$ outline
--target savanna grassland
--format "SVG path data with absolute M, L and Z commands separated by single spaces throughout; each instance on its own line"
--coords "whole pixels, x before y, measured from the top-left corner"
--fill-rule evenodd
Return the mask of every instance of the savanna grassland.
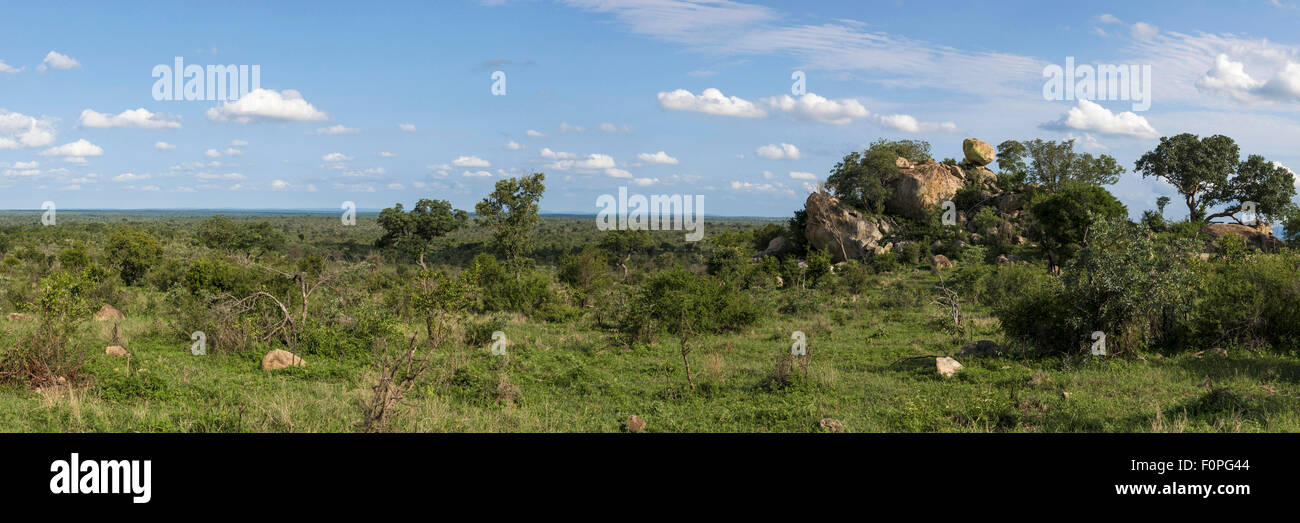
M 1247 343 L 1147 344 L 1101 358 L 1079 351 L 1043 350 L 1024 337 L 1007 335 L 997 312 L 1015 308 L 1017 274 L 1059 279 L 1034 264 L 995 265 L 991 249 L 953 253 L 958 269 L 935 270 L 923 251 L 833 266 L 823 257 L 750 259 L 786 227 L 785 221 L 709 218 L 704 242 L 686 243 L 681 232 L 602 233 L 589 217 L 541 216 L 525 256 L 496 258 L 494 229 L 475 216 L 413 249 L 385 241 L 381 215 L 362 214 L 348 227 L 334 214 L 259 214 L 59 212 L 57 226 L 41 226 L 39 213 L 10 212 L 0 218 L 0 309 L 31 317 L 0 322 L 5 376 L 0 391 L 0 430 L 64 432 L 623 431 L 635 415 L 649 432 L 853 432 L 1300 431 L 1300 361 L 1294 349 Z M 301 355 L 307 365 L 263 371 L 262 357 L 275 348 Z M 967 341 L 996 341 L 1002 352 L 975 358 L 957 354 Z M 935 372 L 936 356 L 955 356 L 965 367 L 949 379 Z M 790 356 L 793 331 L 806 333 L 807 357 Z M 121 321 L 90 319 L 105 304 L 123 312 Z M 193 331 L 204 331 L 206 355 L 192 355 Z M 509 338 L 505 355 L 492 354 L 495 330 Z M 426 358 L 427 370 L 410 378 L 404 363 Z M 1232 250 L 1206 263 L 1224 263 L 1243 254 Z M 130 357 L 105 354 L 108 345 L 122 346 Z M 1004 251 L 1031 258 L 1029 245 Z M 956 295 L 960 317 L 943 297 Z

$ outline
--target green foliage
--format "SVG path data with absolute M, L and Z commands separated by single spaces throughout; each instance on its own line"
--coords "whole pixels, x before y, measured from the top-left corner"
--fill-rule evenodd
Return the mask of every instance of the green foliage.
M 82 336 L 83 325 L 97 305 L 91 301 L 90 296 L 94 284 L 86 274 L 58 271 L 40 280 L 34 302 L 28 305 L 28 310 L 34 314 L 38 321 L 36 328 L 25 335 L 14 349 L 0 352 L 0 381 L 25 383 L 36 386 L 51 384 L 59 378 L 74 379 L 89 353 L 90 346 Z
M 200 223 L 196 230 L 196 237 L 201 245 L 215 250 L 252 255 L 259 252 L 263 253 L 275 250 L 284 243 L 283 235 L 274 229 L 268 221 L 238 223 L 223 215 L 216 215 Z
M 465 211 L 456 209 L 446 200 L 420 199 L 414 208 L 404 213 L 401 203 L 396 203 L 394 207 L 382 210 L 377 220 L 378 225 L 386 232 L 375 243 L 378 248 L 395 246 L 422 259 L 434 240 L 455 231 L 466 223 L 468 216 Z
M 847 155 L 833 168 L 825 185 L 846 204 L 871 213 L 881 214 L 890 195 L 889 187 L 898 175 L 897 159 L 903 157 L 916 164 L 929 158 L 930 146 L 927 142 L 910 140 L 893 141 L 881 139 L 874 142 L 862 153 L 854 152 Z
M 201 296 L 228 294 L 242 297 L 252 292 L 255 284 L 255 277 L 247 270 L 219 258 L 197 258 L 185 272 L 183 278 L 183 285 L 192 295 Z
M 162 244 L 146 231 L 139 229 L 127 227 L 119 227 L 114 229 L 109 233 L 105 250 L 106 256 L 110 264 L 119 270 L 120 277 L 126 285 L 131 285 L 144 276 L 147 271 L 161 258 L 163 249 Z
M 477 288 L 477 309 L 486 312 L 513 311 L 545 319 L 558 319 L 563 313 L 555 296 L 550 289 L 551 279 L 544 273 L 536 270 L 519 267 L 509 271 L 490 254 L 484 253 L 475 257 L 471 266 L 465 276 L 466 280 Z
M 1127 216 L 1127 209 L 1104 188 L 1094 185 L 1072 184 L 1060 191 L 1041 198 L 1031 204 L 1031 210 L 1039 226 L 1040 243 L 1044 251 L 1059 262 L 1069 258 L 1085 242 L 1091 223 L 1096 219 L 1119 219 Z
M 1125 169 L 1119 165 L 1113 157 L 1106 155 L 1095 157 L 1088 153 L 1075 153 L 1073 139 L 1060 142 L 1036 139 L 1015 145 L 1011 142 L 1005 142 L 999 146 L 999 165 L 1009 176 L 1012 185 L 1018 185 L 1017 180 L 1023 177 L 1024 183 L 1041 184 L 1054 191 L 1071 184 L 1107 185 L 1116 183 Z
M 699 275 L 680 269 L 673 269 L 652 274 L 642 286 L 631 308 L 633 316 L 625 327 L 626 333 L 635 335 L 646 332 L 662 331 L 685 337 L 701 334 L 737 330 L 756 322 L 760 313 L 748 296 L 723 282 L 709 276 Z
M 497 252 L 503 257 L 512 262 L 531 253 L 534 245 L 534 231 L 539 219 L 538 212 L 540 200 L 545 190 L 543 173 L 534 173 L 528 177 L 512 178 L 496 182 L 494 191 L 486 198 L 476 205 L 475 211 L 494 231 L 493 241 Z
M 1185 199 L 1188 208 L 1191 221 L 1208 221 L 1207 210 L 1233 199 L 1230 178 L 1238 166 L 1239 148 L 1233 139 L 1222 135 L 1215 135 L 1202 139 L 1190 133 L 1185 133 L 1170 137 L 1161 137 L 1159 145 L 1139 158 L 1135 167 L 1142 176 L 1162 179 L 1174 186 Z

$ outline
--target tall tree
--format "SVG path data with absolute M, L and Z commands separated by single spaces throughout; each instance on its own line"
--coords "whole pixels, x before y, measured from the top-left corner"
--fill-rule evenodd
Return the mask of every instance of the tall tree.
M 1191 221 L 1207 221 L 1206 211 L 1230 199 L 1229 180 L 1238 166 L 1239 148 L 1234 140 L 1226 136 L 1216 135 L 1202 139 L 1190 133 L 1185 133 L 1170 137 L 1161 137 L 1159 145 L 1139 158 L 1134 168 L 1145 178 L 1150 176 L 1162 179 L 1173 185 L 1185 200 Z
M 529 176 L 497 181 L 493 193 L 476 205 L 475 211 L 489 225 L 494 229 L 494 244 L 499 253 L 508 260 L 515 261 L 531 253 L 534 243 L 533 238 L 534 230 L 539 221 L 539 202 L 545 190 L 544 182 L 545 174 L 538 172 Z
M 455 209 L 447 200 L 438 200 L 420 199 L 412 210 L 404 213 L 401 203 L 396 203 L 394 207 L 382 210 L 377 222 L 385 231 L 384 235 L 375 242 L 378 247 L 396 246 L 418 256 L 420 265 L 424 266 L 423 258 L 435 239 L 446 235 L 464 225 L 467 220 L 467 211 Z
M 1021 142 L 1020 148 L 1005 142 L 999 146 L 999 167 L 1018 173 L 1022 172 L 1026 182 L 1042 184 L 1050 190 L 1055 191 L 1074 183 L 1093 185 L 1108 185 L 1116 183 L 1124 170 L 1112 156 L 1104 155 L 1095 158 L 1092 154 L 1075 152 L 1073 139 L 1060 142 L 1036 140 Z M 1001 161 L 1003 153 L 1007 154 L 1006 162 Z

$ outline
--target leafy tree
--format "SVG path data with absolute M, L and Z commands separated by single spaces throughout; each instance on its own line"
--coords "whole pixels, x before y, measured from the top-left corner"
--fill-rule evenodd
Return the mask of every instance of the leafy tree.
M 1017 177 L 1028 183 L 1041 184 L 1053 191 L 1074 183 L 1101 185 L 1114 184 L 1125 170 L 1109 155 L 1094 156 L 1088 153 L 1078 153 L 1074 151 L 1075 140 L 1059 142 L 1037 139 L 1018 143 L 1011 141 L 1001 143 L 998 149 L 999 167 L 1010 174 L 1014 182 Z
M 1023 184 L 1028 174 L 1028 166 L 1024 160 L 1029 151 L 1021 141 L 1007 140 L 997 146 L 996 160 L 1000 171 L 999 183 L 1009 189 L 1014 189 Z
M 1060 191 L 1041 198 L 1031 206 L 1031 210 L 1039 225 L 1041 237 L 1040 243 L 1054 266 L 1061 260 L 1069 258 L 1080 245 L 1085 243 L 1089 227 L 1095 219 L 1119 219 L 1127 216 L 1127 209 L 1108 190 L 1096 185 L 1072 184 Z
M 1223 210 L 1207 217 L 1207 222 L 1222 217 L 1230 217 L 1240 222 L 1234 215 L 1242 210 L 1241 202 L 1256 202 L 1257 221 L 1270 222 L 1287 215 L 1294 204 L 1290 201 L 1296 192 L 1294 175 L 1286 168 L 1267 160 L 1259 155 L 1250 155 L 1246 160 L 1238 165 L 1236 173 L 1229 181 L 1225 191 L 1224 198 L 1236 201 Z
M 142 230 L 128 227 L 118 227 L 109 233 L 105 251 L 110 265 L 117 268 L 124 283 L 130 285 L 139 279 L 161 258 L 163 250 L 162 244 L 147 232 Z
M 1157 206 L 1159 210 L 1160 215 L 1163 216 L 1166 206 L 1171 202 L 1171 198 L 1167 196 L 1161 196 L 1157 198 Z
M 494 229 L 494 245 L 501 255 L 512 262 L 531 253 L 534 243 L 533 238 L 534 230 L 539 221 L 539 202 L 545 190 L 543 173 L 538 172 L 526 177 L 496 181 L 494 192 L 476 205 L 475 212 L 486 220 L 484 221 Z
M 599 248 L 609 253 L 612 259 L 617 260 L 617 266 L 621 268 L 625 279 L 628 273 L 627 263 L 634 254 L 649 247 L 651 243 L 651 237 L 649 231 L 644 229 L 616 229 L 606 231 L 600 240 Z
M 877 214 L 884 211 L 884 206 L 890 195 L 888 188 L 898 174 L 897 158 L 902 157 L 916 164 L 930 157 L 930 145 L 926 141 L 906 140 L 892 141 L 881 139 L 874 142 L 862 153 L 854 152 L 847 155 L 833 168 L 826 182 L 828 188 L 845 203 L 854 207 Z
M 386 233 L 376 241 L 376 246 L 381 247 L 395 246 L 418 256 L 420 265 L 424 265 L 423 259 L 434 240 L 450 233 L 464 225 L 468 218 L 466 211 L 456 209 L 446 200 L 420 199 L 409 212 L 404 212 L 401 203 L 396 203 L 394 207 L 382 210 L 377 221 Z
M 1136 163 L 1135 169 L 1145 178 L 1150 176 L 1162 179 L 1173 185 L 1184 198 L 1189 211 L 1189 221 L 1207 221 L 1207 210 L 1233 199 L 1230 190 L 1230 178 L 1238 166 L 1239 148 L 1231 138 L 1219 134 L 1202 139 L 1189 132 L 1170 137 L 1161 137 L 1160 142 L 1153 150 L 1142 155 Z

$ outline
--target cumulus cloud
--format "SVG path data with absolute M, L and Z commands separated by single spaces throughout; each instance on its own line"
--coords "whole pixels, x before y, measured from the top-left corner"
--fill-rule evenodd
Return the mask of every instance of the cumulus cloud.
M 760 183 L 756 183 L 744 181 L 732 181 L 729 186 L 734 192 L 749 193 L 764 193 L 783 194 L 792 195 L 796 193 L 793 190 L 783 184 L 778 182 Z
M 333 152 L 322 156 L 323 161 L 332 163 L 345 162 L 353 160 L 353 157 L 347 156 L 342 153 L 337 152 Z
M 637 157 L 642 161 L 649 163 L 675 165 L 679 163 L 677 159 L 669 155 L 664 151 L 661 150 L 655 153 L 640 153 Z
M 576 125 L 572 125 L 566 122 L 562 122 L 559 128 L 562 133 L 568 133 L 572 132 L 576 133 L 580 133 L 585 131 L 584 127 Z
M 42 64 L 38 66 L 39 70 L 43 71 L 49 68 L 60 70 L 67 70 L 76 68 L 82 66 L 78 61 L 66 55 L 54 51 L 50 51 L 43 60 Z
M 0 149 L 16 149 L 22 147 L 38 147 L 48 145 L 54 142 L 56 135 L 53 118 L 37 118 L 18 113 L 0 109 Z
M 209 119 L 219 122 L 251 123 L 264 121 L 287 122 L 323 121 L 328 119 L 328 115 L 317 109 L 305 100 L 298 91 L 289 89 L 278 91 L 266 89 L 256 89 L 236 101 L 227 102 L 220 106 L 208 109 L 206 113 Z
M 462 176 L 467 177 L 490 177 L 493 175 L 488 171 L 484 170 L 474 171 L 465 170 L 462 174 Z
M 195 175 L 196 178 L 200 180 L 210 181 L 215 180 L 234 181 L 246 179 L 244 174 L 235 172 L 227 173 L 209 173 L 203 172 Z
M 60 156 L 66 159 L 77 163 L 84 162 L 84 157 L 95 156 L 100 156 L 104 153 L 102 148 L 91 143 L 84 139 L 47 149 L 38 154 L 46 156 Z
M 461 156 L 452 161 L 452 164 L 459 167 L 484 168 L 491 166 L 490 162 L 476 156 Z
M 831 100 L 812 93 L 807 93 L 796 99 L 788 94 L 761 100 L 767 105 L 773 109 L 786 113 L 797 119 L 839 125 L 845 125 L 856 119 L 864 119 L 869 117 L 871 113 L 858 101 L 854 99 Z
M 538 131 L 531 129 L 525 130 L 525 135 L 531 138 L 543 138 L 547 136 L 545 134 Z
M 384 151 L 379 153 L 380 156 L 386 158 L 392 158 L 397 156 L 396 154 L 391 152 Z
M 132 128 L 155 129 L 177 129 L 182 128 L 178 117 L 171 117 L 154 113 L 142 108 L 128 110 L 116 115 L 101 113 L 88 109 L 82 111 L 80 118 L 80 126 L 94 128 Z
M 1086 100 L 1078 100 L 1078 105 L 1072 108 L 1059 120 L 1041 125 L 1043 129 L 1059 131 L 1077 130 L 1107 135 L 1150 139 L 1160 137 L 1159 132 L 1155 130 L 1145 118 L 1132 112 L 1114 113 L 1096 103 Z
M 400 130 L 407 132 L 415 132 L 417 129 L 415 125 L 410 123 L 400 123 L 398 126 Z
M 636 178 L 631 181 L 634 185 L 645 187 L 660 183 L 658 178 L 642 178 Z
M 629 131 L 628 126 L 624 124 L 618 125 L 609 122 L 605 122 L 600 124 L 600 128 L 603 132 L 610 133 L 625 133 Z
M 778 144 L 770 144 L 759 147 L 756 152 L 760 157 L 768 159 L 786 159 L 793 160 L 801 158 L 801 153 L 795 145 L 784 143 Z
M 510 150 L 520 150 L 524 148 L 524 146 L 512 140 L 505 143 L 505 147 Z
M 1143 40 L 1150 39 L 1157 35 L 1159 32 L 1159 27 L 1143 22 L 1136 22 L 1131 28 L 1131 34 L 1134 38 Z
M 615 168 L 610 168 L 605 170 L 605 173 L 609 176 L 613 178 L 632 178 L 632 174 L 626 170 Z
M 788 173 L 791 179 L 802 180 L 815 180 L 818 178 L 815 174 L 807 172 L 792 171 Z
M 0 60 L 0 73 L 15 74 L 22 71 L 24 68 L 15 68 L 7 64 L 2 60 Z
M 753 103 L 735 96 L 726 96 L 717 88 L 707 88 L 698 96 L 685 89 L 679 89 L 669 92 L 659 92 L 657 96 L 661 107 L 671 110 L 692 111 L 721 116 L 749 118 L 758 118 L 766 116 L 765 112 Z
M 547 159 L 558 160 L 577 158 L 575 154 L 567 152 L 558 152 L 554 151 L 549 148 L 544 147 L 540 152 L 540 156 Z
M 879 115 L 875 119 L 880 125 L 901 131 L 914 133 L 925 132 L 956 132 L 958 129 L 955 123 L 951 122 L 921 122 L 911 115 L 903 114 L 898 114 L 894 115 Z
M 307 134 L 322 135 L 335 135 L 356 134 L 360 132 L 360 129 L 347 127 L 341 124 L 320 128 L 310 132 Z

